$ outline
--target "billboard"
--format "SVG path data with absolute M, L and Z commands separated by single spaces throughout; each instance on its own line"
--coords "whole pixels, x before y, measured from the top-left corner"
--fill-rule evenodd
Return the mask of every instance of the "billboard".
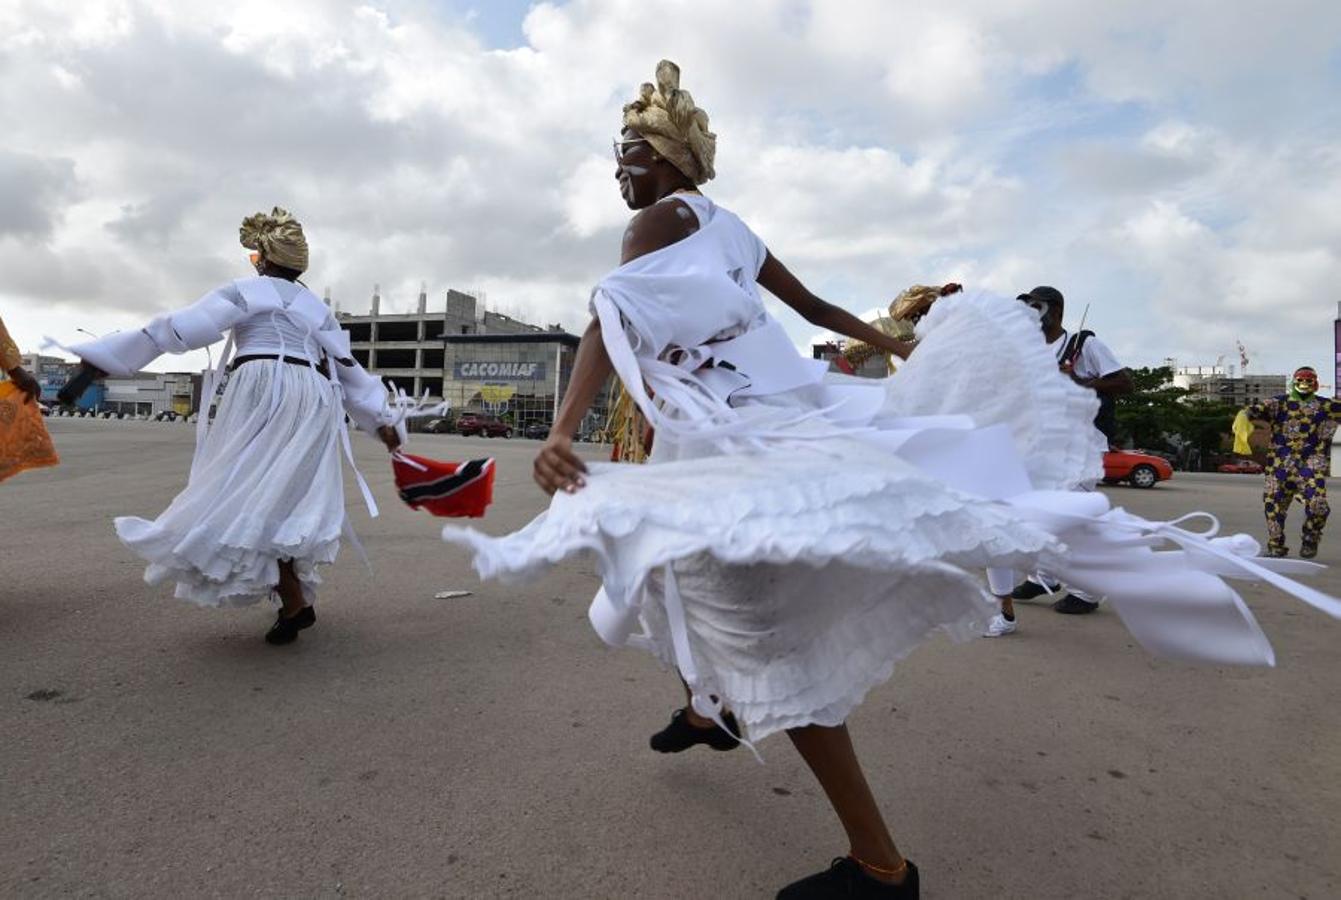
M 453 377 L 458 380 L 519 381 L 544 380 L 546 375 L 546 366 L 543 362 L 491 361 L 459 361 L 454 364 Z

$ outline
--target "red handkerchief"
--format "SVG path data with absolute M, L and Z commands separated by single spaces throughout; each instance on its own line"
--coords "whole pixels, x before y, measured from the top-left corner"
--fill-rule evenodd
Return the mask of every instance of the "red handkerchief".
M 496 462 L 492 459 L 472 460 L 464 463 L 439 461 L 397 452 L 392 457 L 394 476 L 400 498 L 412 508 L 424 510 L 437 517 L 482 517 L 491 502 Z

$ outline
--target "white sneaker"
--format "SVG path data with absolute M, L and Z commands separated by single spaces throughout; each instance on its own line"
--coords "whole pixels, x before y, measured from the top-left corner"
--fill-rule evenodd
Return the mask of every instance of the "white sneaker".
M 983 636 L 991 638 L 1012 634 L 1017 630 L 1017 622 L 1012 620 L 1008 620 L 1001 614 L 997 614 L 991 620 Z

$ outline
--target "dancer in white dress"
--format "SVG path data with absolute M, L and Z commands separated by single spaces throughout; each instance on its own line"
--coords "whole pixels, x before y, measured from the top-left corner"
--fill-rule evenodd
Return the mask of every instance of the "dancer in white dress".
M 1093 428 L 1095 396 L 1059 374 L 1032 312 L 1016 301 L 978 296 L 946 297 L 919 326 L 920 344 L 896 376 L 883 380 L 847 379 L 800 355 L 760 302 L 759 283 L 813 323 L 904 356 L 910 349 L 809 292 L 737 217 L 696 192 L 713 175 L 714 134 L 666 61 L 628 107 L 616 152 L 621 193 L 635 214 L 625 234 L 621 265 L 598 283 L 563 407 L 535 463 L 534 478 L 554 498 L 548 510 L 518 532 L 500 537 L 448 526 L 443 537 L 471 548 L 481 577 L 511 579 L 535 576 L 559 560 L 587 550 L 595 559 L 603 584 L 590 611 L 593 626 L 609 644 L 644 646 L 678 669 L 692 696 L 686 724 L 725 726 L 728 707 L 752 742 L 784 729 L 826 792 L 850 840 L 850 855 L 783 890 L 779 897 L 916 897 L 919 875 L 894 844 L 854 754 L 844 721 L 870 688 L 888 678 L 896 661 L 934 632 L 972 638 L 995 610 L 976 576 L 985 567 L 1051 570 L 1106 595 L 1146 647 L 1183 658 L 1269 664 L 1271 648 L 1222 574 L 1267 578 L 1339 616 L 1341 605 L 1261 566 L 1250 538 L 1215 541 L 1109 509 L 1103 494 L 1075 494 L 1067 488 L 1098 476 L 1102 446 Z M 583 464 L 568 440 L 613 368 L 657 433 L 655 451 L 646 466 Z M 1153 550 L 1166 539 L 1191 550 Z
M 151 584 L 174 580 L 177 597 L 205 607 L 244 606 L 277 593 L 283 605 L 265 639 L 272 644 L 288 644 L 313 623 L 317 567 L 335 560 L 342 531 L 347 530 L 340 457 L 342 449 L 352 466 L 345 415 L 394 450 L 400 443 L 386 386 L 351 359 L 348 338 L 323 302 L 297 280 L 307 266 L 308 251 L 301 225 L 282 209 L 247 217 L 239 231 L 259 275 L 224 284 L 184 310 L 160 316 L 144 327 L 67 348 L 98 374 L 132 375 L 163 353 L 178 353 L 212 344 L 231 332 L 217 367 L 207 375 L 201 394 L 196 451 L 187 486 L 156 520 L 119 517 L 114 522 L 121 541 L 149 562 L 144 578 Z M 234 345 L 227 384 L 211 425 L 209 408 Z M 364 497 L 376 515 L 370 493 L 355 469 Z

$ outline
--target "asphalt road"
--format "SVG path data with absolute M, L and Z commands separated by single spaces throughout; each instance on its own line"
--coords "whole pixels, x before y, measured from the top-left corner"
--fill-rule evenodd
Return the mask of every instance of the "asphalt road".
M 812 779 L 782 735 L 763 742 L 764 766 L 743 751 L 657 756 L 645 742 L 682 700 L 675 679 L 640 652 L 604 649 L 584 619 L 596 583 L 589 565 L 573 563 L 522 589 L 478 583 L 463 553 L 436 540 L 436 521 L 396 503 L 384 451 L 367 438 L 356 438 L 363 468 L 385 508 L 381 519 L 354 516 L 376 571 L 370 576 L 349 548 L 326 574 L 316 627 L 287 649 L 262 643 L 272 610 L 196 610 L 141 582 L 142 566 L 114 537 L 113 515 L 156 516 L 185 481 L 193 430 L 183 424 L 52 420 L 62 465 L 0 484 L 0 895 L 7 897 L 287 897 L 764 898 L 845 851 L 843 836 Z M 870 779 L 902 846 L 923 870 L 926 898 L 1323 898 L 1341 896 L 1341 625 L 1289 599 L 1246 585 L 1243 591 L 1277 649 L 1275 670 L 1200 668 L 1153 660 L 1132 642 L 1111 610 L 1077 618 L 1022 604 L 1020 633 L 1001 640 L 923 646 L 869 697 L 850 723 Z M 1206 508 L 1232 528 L 1260 533 L 1259 478 L 1182 475 L 1152 490 L 1110 489 L 1115 501 L 1152 518 Z M 534 441 L 417 437 L 416 449 L 439 458 L 498 456 L 497 500 L 482 528 L 513 530 L 543 507 L 528 475 Z M 1320 560 L 1341 563 L 1341 536 L 1331 535 Z M 1316 581 L 1341 595 L 1341 568 Z M 474 592 L 461 600 L 434 599 L 450 588 Z

